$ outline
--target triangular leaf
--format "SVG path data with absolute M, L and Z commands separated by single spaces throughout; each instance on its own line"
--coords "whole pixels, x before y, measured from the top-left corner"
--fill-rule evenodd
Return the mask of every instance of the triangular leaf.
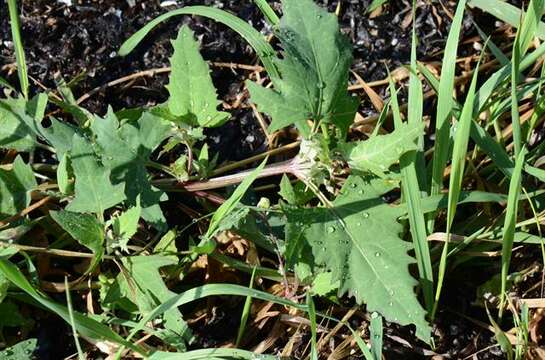
M 180 117 L 185 122 L 191 125 L 196 125 L 204 127 L 214 127 L 222 125 L 229 119 L 230 113 L 216 111 L 220 102 L 217 98 L 216 91 L 212 82 L 208 65 L 200 55 L 198 42 L 194 39 L 192 31 L 185 24 L 180 30 L 176 39 L 172 42 L 174 53 L 170 60 L 172 69 L 168 86 L 170 97 L 168 103 L 170 111 L 173 115 Z
M 386 171 L 394 164 L 398 162 L 401 156 L 406 153 L 417 149 L 417 140 L 422 130 L 421 125 L 408 124 L 404 123 L 391 133 L 384 135 L 377 135 L 367 140 L 363 141 L 345 143 L 339 146 L 339 150 L 343 155 L 347 161 L 351 169 L 362 171 L 368 171 L 378 176 L 383 176 Z

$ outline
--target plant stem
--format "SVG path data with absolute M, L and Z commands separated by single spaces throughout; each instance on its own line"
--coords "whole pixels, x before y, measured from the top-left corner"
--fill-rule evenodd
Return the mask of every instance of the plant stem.
M 186 183 L 178 183 L 176 186 L 181 189 L 191 192 L 201 191 L 215 189 L 237 184 L 243 181 L 253 170 L 247 170 L 236 174 L 228 175 L 210 179 L 209 180 Z M 262 178 L 280 175 L 289 173 L 297 176 L 300 173 L 299 164 L 294 159 L 267 166 L 258 174 L 257 178 Z

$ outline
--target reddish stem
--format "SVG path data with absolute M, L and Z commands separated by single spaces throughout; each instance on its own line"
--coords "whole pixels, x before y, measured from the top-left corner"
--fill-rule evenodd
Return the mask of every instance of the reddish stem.
M 193 192 L 202 191 L 220 188 L 241 183 L 253 170 L 248 170 L 235 174 L 223 176 L 203 181 L 198 181 L 186 183 L 178 183 L 177 186 L 189 192 Z M 263 178 L 272 176 L 276 176 L 288 173 L 300 177 L 301 175 L 301 165 L 294 159 L 266 166 L 258 175 L 257 178 Z

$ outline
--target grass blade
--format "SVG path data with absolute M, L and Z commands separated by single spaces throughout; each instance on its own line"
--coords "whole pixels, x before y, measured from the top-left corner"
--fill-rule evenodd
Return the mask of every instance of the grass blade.
M 373 0 L 371 4 L 369 6 L 366 11 L 367 13 L 371 13 L 372 12 L 382 5 L 386 3 L 389 0 Z
M 374 312 L 371 316 L 370 327 L 371 351 L 375 360 L 382 360 L 383 336 L 383 324 L 382 317 L 378 313 Z
M 518 213 L 519 194 L 521 189 L 522 171 L 524 164 L 527 151 L 524 147 L 517 158 L 514 171 L 510 183 L 509 190 L 506 213 L 504 222 L 502 248 L 501 284 L 500 307 L 500 319 L 505 303 L 505 293 L 507 289 L 507 277 L 508 275 L 512 249 L 513 245 Z
M 473 112 L 477 82 L 478 69 L 484 52 L 483 50 L 472 79 L 471 84 L 457 126 L 453 148 L 451 172 L 449 182 L 449 186 L 446 228 L 447 240 L 443 245 L 442 255 L 440 260 L 436 293 L 434 306 L 432 312 L 432 319 L 434 318 L 437 308 L 445 275 L 449 240 L 451 233 L 451 229 L 456 211 L 461 192 L 465 166 L 465 161 L 468 148 L 471 127 L 473 120 Z
M 504 66 L 509 65 L 510 61 L 508 57 L 503 53 L 501 49 L 496 46 L 491 40 L 488 40 L 488 46 L 494 56 L 499 62 L 501 66 Z M 486 41 L 489 37 L 478 25 L 474 20 L 473 24 L 477 30 L 479 34 L 479 35 L 483 41 Z
M 521 16 L 521 10 L 517 7 L 508 3 L 509 2 L 498 0 L 470 0 L 468 4 L 471 7 L 476 7 L 492 15 L 502 21 L 514 27 L 519 27 Z M 536 28 L 532 36 L 536 36 L 543 40 L 545 37 L 545 23 L 540 22 L 536 24 Z M 527 32 L 528 36 L 530 36 L 530 32 Z
M 443 58 L 443 62 L 439 87 L 437 108 L 435 142 L 435 150 L 433 154 L 432 175 L 430 194 L 435 195 L 439 193 L 443 186 L 443 173 L 446 166 L 450 144 L 450 121 L 454 106 L 454 102 L 452 96 L 454 88 L 454 83 L 456 64 L 456 58 L 460 32 L 465 8 L 466 0 L 461 0 L 458 4 L 448 37 Z M 429 218 L 428 227 L 429 232 L 433 232 L 435 214 Z
M 412 33 L 410 66 L 408 108 L 409 110 L 407 115 L 409 124 L 422 124 L 423 122 L 422 116 L 423 110 L 423 90 L 421 81 L 418 75 L 417 58 L 417 45 L 416 22 L 416 1 L 413 0 L 412 12 L 413 22 Z M 427 193 L 426 168 L 424 153 L 424 133 L 423 131 L 418 140 L 418 149 L 416 153 L 416 164 L 415 164 L 417 176 L 420 184 L 420 190 Z
M 244 305 L 241 317 L 241 319 L 236 341 L 235 346 L 239 347 L 243 335 L 246 327 L 247 321 L 249 317 L 251 308 L 252 298 L 251 296 L 247 296 Z M 253 288 L 254 280 L 256 272 L 256 268 L 255 266 L 251 276 L 249 288 L 251 289 Z
M 477 93 L 475 104 L 475 111 L 481 112 L 485 110 L 488 102 L 492 95 L 501 85 L 501 84 L 511 76 L 511 63 L 501 68 L 488 77 L 484 84 L 482 85 Z M 519 67 L 519 71 L 523 71 L 534 64 L 541 57 L 545 54 L 545 42 L 532 52 L 525 56 L 520 62 Z
M 118 52 L 119 56 L 124 56 L 130 53 L 143 39 L 151 30 L 161 23 L 175 16 L 184 15 L 197 15 L 207 17 L 224 24 L 234 30 L 246 40 L 253 48 L 261 60 L 268 73 L 274 77 L 280 77 L 272 59 L 275 53 L 272 47 L 256 29 L 241 19 L 227 12 L 222 10 L 204 6 L 189 6 L 168 12 L 154 19 L 139 30 L 123 43 Z
M 318 360 L 317 337 L 317 330 L 316 311 L 315 307 L 314 302 L 310 293 L 311 292 L 307 292 L 306 299 L 307 304 L 310 323 L 311 335 L 311 351 L 310 360 Z
M 68 323 L 70 323 L 70 315 L 68 309 L 64 306 L 53 301 L 43 295 L 34 289 L 17 267 L 7 260 L 0 258 L 0 272 L 16 286 L 25 292 L 38 303 L 50 311 L 56 314 Z M 79 333 L 90 338 L 100 340 L 108 340 L 128 348 L 138 353 L 145 355 L 145 351 L 139 347 L 125 340 L 120 336 L 105 325 L 80 313 L 73 312 L 74 325 Z
M 17 7 L 17 0 L 7 0 L 8 4 L 10 21 L 11 31 L 14 44 L 17 66 L 18 75 L 20 83 L 21 91 L 24 97 L 28 100 L 29 83 L 26 63 L 24 49 L 21 36 L 20 29 L 20 22 Z
M 5 79 L 2 77 L 0 77 L 0 86 L 4 87 L 13 91 L 16 91 L 14 87 Z
M 511 74 L 511 111 L 515 157 L 519 155 L 522 148 L 522 135 L 518 105 L 519 101 L 517 87 L 520 82 L 520 63 L 522 56 L 524 56 L 530 44 L 534 37 L 543 12 L 543 0 L 531 0 L 529 4 L 528 10 L 524 17 L 518 30 L 515 38 L 511 63 L 512 67 Z
M 85 358 L 79 340 L 75 323 L 72 302 L 71 297 L 68 280 L 66 275 L 64 279 L 66 298 L 68 308 L 69 318 L 69 322 L 71 326 L 76 347 L 79 359 L 84 360 Z
M 506 335 L 501 328 L 493 318 L 489 311 L 488 307 L 485 302 L 485 307 L 489 320 L 493 327 L 495 335 L 496 340 L 501 349 L 506 355 L 508 360 L 513 360 L 513 351 L 511 343 L 509 339 Z
M 255 180 L 260 172 L 264 168 L 268 158 L 267 156 L 262 162 L 251 174 L 249 174 L 235 190 L 231 196 L 219 207 L 211 218 L 209 227 L 204 237 L 205 239 L 213 236 L 219 227 L 221 222 L 223 218 L 229 214 L 236 206 L 240 201 L 248 189 Z
M 239 349 L 218 348 L 214 349 L 204 349 L 189 351 L 184 353 L 156 352 L 149 357 L 149 360 L 226 360 L 230 359 L 251 360 L 278 360 L 278 357 L 269 355 L 256 354 L 252 352 Z
M 433 271 L 427 238 L 426 225 L 421 203 L 421 193 L 418 181 L 416 166 L 416 152 L 410 152 L 400 157 L 400 164 L 402 175 L 402 179 L 401 186 L 403 195 L 406 199 L 411 235 L 413 241 L 418 268 L 420 284 L 423 290 L 427 312 L 432 312 L 433 302 Z M 390 101 L 395 125 L 397 129 L 402 126 L 401 116 L 395 86 L 390 77 Z M 416 115 L 412 114 L 413 118 Z
M 254 0 L 254 2 L 266 19 L 269 24 L 275 26 L 280 22 L 280 19 L 272 7 L 268 4 L 267 0 Z
M 308 307 L 305 305 L 298 304 L 286 299 L 272 295 L 263 291 L 253 290 L 243 286 L 228 284 L 208 284 L 199 287 L 195 287 L 171 298 L 154 309 L 141 319 L 137 326 L 136 325 L 127 338 L 128 341 L 141 330 L 145 328 L 147 323 L 153 319 L 161 315 L 172 308 L 178 307 L 191 302 L 211 296 L 225 296 L 229 295 L 236 296 L 250 296 L 255 299 L 272 302 L 280 305 L 289 306 L 302 311 L 308 311 Z
M 358 333 L 349 326 L 348 327 L 351 332 L 354 338 L 358 347 L 364 356 L 365 360 L 376 360 L 373 355 L 368 348 L 367 344 L 364 341 Z

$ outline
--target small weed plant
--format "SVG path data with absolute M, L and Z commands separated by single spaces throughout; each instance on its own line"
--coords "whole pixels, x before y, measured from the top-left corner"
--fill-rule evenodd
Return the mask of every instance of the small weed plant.
M 253 162 L 255 169 L 227 175 L 205 143 L 207 130 L 237 119 L 222 109 L 206 62 L 200 54 L 198 42 L 189 26 L 182 26 L 172 44 L 167 102 L 155 106 L 108 111 L 103 117 L 80 107 L 68 86 L 61 84 L 56 91 L 36 92 L 30 89 L 15 0 L 8 0 L 20 84 L 18 89 L 0 78 L 6 96 L 0 100 L 0 146 L 3 156 L 0 172 L 0 313 L 14 315 L 0 326 L 30 327 L 17 308 L 22 300 L 61 316 L 72 328 L 80 358 L 85 357 L 80 342 L 94 345 L 101 351 L 116 357 L 143 356 L 153 359 L 276 358 L 231 348 L 193 350 L 194 335 L 184 319 L 183 305 L 211 296 L 244 296 L 246 300 L 236 343 L 241 344 L 253 301 L 265 301 L 292 308 L 310 318 L 312 359 L 318 359 L 317 321 L 324 318 L 348 327 L 366 359 L 381 359 L 383 321 L 410 327 L 420 342 L 433 346 L 431 326 L 438 312 L 446 274 L 470 259 L 462 250 L 472 246 L 484 251 L 501 250 L 498 317 L 513 304 L 507 296 L 510 287 L 509 266 L 514 241 L 541 245 L 540 224 L 544 215 L 540 187 L 545 172 L 532 164 L 543 156 L 545 147 L 528 143 L 543 116 L 542 78 L 526 78 L 524 73 L 545 54 L 545 44 L 529 49 L 544 10 L 543 1 L 532 1 L 521 19 L 501 19 L 518 27 L 510 60 L 489 40 L 484 39 L 483 55 L 490 48 L 500 66 L 478 82 L 482 54 L 468 82 L 463 103 L 452 97 L 456 84 L 456 55 L 466 3 L 459 0 L 446 45 L 440 80 L 417 61 L 414 27 L 408 82 L 408 110 L 404 112 L 398 102 L 396 84 L 390 80 L 390 96 L 373 132 L 363 140 L 354 135 L 356 113 L 361 100 L 347 91 L 352 60 L 352 45 L 339 28 L 337 17 L 309 0 L 283 0 L 280 19 L 265 1 L 255 1 L 274 30 L 274 47 L 254 27 L 225 11 L 203 6 L 187 6 L 161 15 L 129 38 L 118 52 L 122 56 L 129 54 L 155 26 L 177 15 L 199 15 L 223 23 L 242 36 L 255 51 L 269 77 L 246 81 L 250 102 L 270 120 L 269 133 L 292 127 L 298 131 L 299 151 L 291 160 L 268 164 L 274 157 L 258 156 Z M 77 276 L 63 282 L 66 304 L 47 295 L 36 265 L 40 254 L 80 259 L 84 267 Z M 183 281 L 203 256 L 253 276 L 249 286 L 224 283 L 191 284 Z M 316 310 L 315 297 L 334 303 L 344 299 L 372 313 L 369 346 L 348 323 Z M 235 234 L 251 242 L 252 249 L 278 257 L 278 269 L 252 264 L 229 257 L 220 248 L 225 234 Z M 165 214 L 166 204 L 183 202 L 189 193 L 205 212 L 191 223 L 174 226 Z M 277 197 L 252 203 L 246 199 L 256 179 L 282 175 Z M 423 117 L 423 80 L 437 93 L 437 106 L 431 126 Z M 528 334 L 526 329 L 514 351 L 508 340 L 501 349 L 522 359 L 527 349 Z M 94 311 L 75 303 L 72 293 L 87 289 L 96 303 Z M 487 204 L 469 219 L 460 220 L 456 215 L 462 203 Z M 258 289 L 255 279 L 276 281 L 284 286 L 281 296 Z M 219 189 L 237 185 L 228 198 L 210 202 L 209 190 Z M 3 352 L 26 354 L 37 346 L 33 338 Z M 470 177 L 499 184 L 493 192 L 481 186 L 465 187 Z M 533 115 L 521 122 L 518 108 L 522 101 L 534 104 Z M 500 126 L 507 113 L 512 118 L 512 139 L 504 139 Z M 528 308 L 514 312 L 516 324 L 528 324 Z M 495 7 L 480 0 L 471 0 L 469 5 L 487 10 Z M 489 311 L 498 339 L 506 338 Z M 434 130 L 434 142 L 430 146 L 424 138 Z M 478 216 L 495 217 L 493 222 L 478 221 Z M 386 123 L 391 131 L 378 131 Z M 303 290 L 306 301 L 295 295 Z

